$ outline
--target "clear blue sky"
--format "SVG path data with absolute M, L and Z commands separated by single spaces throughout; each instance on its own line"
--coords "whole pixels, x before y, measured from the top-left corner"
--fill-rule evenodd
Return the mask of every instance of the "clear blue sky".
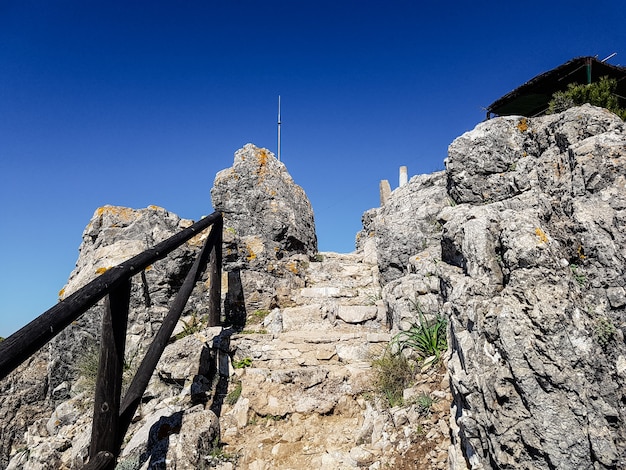
M 0 176 L 1 228 L 0 336 L 7 336 L 54 304 L 76 261 L 82 232 L 97 206 L 112 204 L 140 208 L 155 204 L 189 219 L 213 212 L 209 193 L 216 172 L 232 165 L 233 153 L 248 142 L 276 151 L 277 96 L 282 95 L 282 159 L 297 183 L 305 189 L 314 207 L 320 251 L 352 251 L 362 212 L 378 205 L 378 182 L 387 178 L 395 188 L 399 166 L 408 165 L 410 175 L 441 170 L 449 142 L 484 119 L 484 107 L 533 76 L 577 56 L 618 54 L 610 63 L 626 62 L 625 9 L 623 1 L 475 2 L 244 0 L 206 1 L 0 0 Z

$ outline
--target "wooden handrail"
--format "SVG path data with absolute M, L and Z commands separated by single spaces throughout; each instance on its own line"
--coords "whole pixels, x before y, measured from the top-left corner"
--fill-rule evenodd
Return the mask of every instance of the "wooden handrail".
M 217 221 L 221 219 L 221 213 L 215 212 L 155 246 L 108 270 L 65 299 L 61 301 L 38 317 L 0 343 L 0 381 L 70 324 L 105 296 L 113 287 L 139 273 L 156 261 L 163 258 L 175 249 Z
M 102 325 L 99 366 L 95 394 L 89 461 L 83 468 L 89 470 L 113 470 L 124 436 L 151 377 L 197 281 L 210 263 L 209 282 L 209 326 L 218 325 L 220 317 L 222 245 L 223 220 L 221 214 L 216 212 L 149 249 L 107 271 L 41 315 L 0 344 L 0 381 L 61 331 L 106 295 Z M 130 293 L 130 279 L 211 225 L 211 231 L 172 303 L 169 311 L 147 352 L 122 402 L 121 397 L 121 388 Z

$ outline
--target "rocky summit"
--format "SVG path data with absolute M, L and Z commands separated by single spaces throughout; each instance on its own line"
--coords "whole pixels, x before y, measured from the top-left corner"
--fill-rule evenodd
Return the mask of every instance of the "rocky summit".
M 451 143 L 444 171 L 416 176 L 384 197 L 380 207 L 365 211 L 353 254 L 317 253 L 313 211 L 307 197 L 272 153 L 249 144 L 236 153 L 233 166 L 217 174 L 211 194 L 214 205 L 224 216 L 223 326 L 206 325 L 208 278 L 201 278 L 157 367 L 125 439 L 117 469 L 353 469 L 626 469 L 626 436 L 626 128 L 623 120 L 605 110 L 586 105 L 541 118 L 505 117 L 485 121 Z M 81 468 L 88 454 L 93 396 L 93 361 L 102 309 L 99 304 L 1 383 L 0 467 L 14 469 Z M 107 206 L 97 210 L 84 232 L 77 265 L 61 298 L 110 267 L 191 224 L 156 206 L 139 210 Z M 133 280 L 127 345 L 129 374 L 139 361 L 202 241 L 198 236 Z M 427 330 L 429 342 L 443 349 L 427 349 L 420 339 Z M 442 327 L 438 338 L 431 327 Z

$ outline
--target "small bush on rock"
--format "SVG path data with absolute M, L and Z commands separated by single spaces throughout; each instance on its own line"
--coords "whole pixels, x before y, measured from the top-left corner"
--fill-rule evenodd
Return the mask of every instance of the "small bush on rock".
M 569 84 L 567 90 L 554 93 L 549 104 L 548 114 L 561 112 L 574 106 L 578 106 L 587 103 L 596 106 L 605 108 L 618 115 L 621 119 L 626 119 L 626 109 L 620 108 L 617 94 L 615 93 L 617 85 L 617 80 L 606 77 L 602 77 L 599 81 L 589 84 Z
M 372 365 L 374 372 L 374 385 L 377 393 L 384 398 L 390 407 L 397 406 L 403 404 L 403 395 L 404 389 L 412 382 L 414 375 L 414 370 L 407 358 L 400 352 L 394 352 L 388 347 L 381 357 L 373 361 Z
M 597 318 L 594 325 L 594 337 L 598 343 L 602 348 L 606 348 L 616 334 L 616 328 L 610 318 L 602 316 Z
M 408 330 L 398 333 L 391 342 L 397 346 L 400 351 L 406 348 L 412 348 L 418 355 L 421 360 L 435 355 L 437 362 L 440 358 L 442 353 L 447 350 L 447 319 L 443 316 L 438 314 L 434 320 L 428 321 L 425 316 L 419 302 L 416 300 L 412 302 L 413 309 L 418 313 L 418 323 L 411 326 Z

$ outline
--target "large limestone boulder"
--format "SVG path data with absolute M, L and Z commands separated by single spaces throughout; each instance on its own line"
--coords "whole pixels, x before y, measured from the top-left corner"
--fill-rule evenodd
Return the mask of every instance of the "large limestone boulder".
M 409 258 L 433 244 L 438 245 L 442 227 L 437 218 L 439 211 L 450 203 L 446 190 L 446 180 L 444 172 L 438 172 L 430 175 L 419 175 L 412 177 L 408 183 L 394 190 L 382 207 L 370 210 L 363 215 L 363 229 L 357 236 L 357 249 L 366 252 L 372 239 L 376 249 L 376 256 L 383 284 L 399 278 L 407 273 L 409 268 Z
M 226 236 L 232 235 L 234 252 L 226 252 L 226 259 L 246 268 L 259 266 L 264 267 L 270 262 L 295 254 L 314 255 L 317 251 L 317 244 L 312 207 L 303 189 L 294 182 L 283 163 L 278 161 L 270 151 L 248 144 L 235 153 L 233 166 L 221 171 L 216 175 L 211 195 L 215 209 L 223 213 Z
M 388 320 L 392 329 L 403 329 L 419 320 L 416 306 L 426 315 L 445 314 L 449 321 L 449 359 L 450 385 L 454 397 L 451 424 L 453 443 L 449 450 L 450 469 L 515 469 L 626 468 L 626 342 L 626 231 L 626 126 L 620 118 L 603 109 L 585 105 L 554 115 L 531 119 L 513 116 L 486 121 L 450 144 L 445 174 L 418 177 L 392 193 L 384 206 L 364 213 L 364 229 L 359 235 L 359 248 L 365 251 L 371 238 L 376 242 Z
M 84 230 L 75 269 L 71 273 L 67 284 L 59 294 L 60 301 L 108 269 L 150 248 L 192 224 L 192 221 L 183 219 L 174 214 L 156 206 L 141 209 L 113 206 L 104 206 L 97 209 Z M 158 261 L 131 279 L 131 295 L 128 324 L 127 353 L 129 358 L 134 357 L 156 332 L 168 310 L 170 300 L 182 283 L 185 275 L 207 234 L 203 233 L 177 249 L 166 258 Z M 96 347 L 99 340 L 103 308 L 103 300 L 53 339 L 49 345 L 51 361 L 48 368 L 50 396 L 56 401 L 67 398 L 73 381 L 77 375 L 77 366 L 88 351 Z M 200 317 L 206 308 L 202 305 L 201 298 L 192 299 L 188 304 L 188 311 L 196 311 Z
M 504 117 L 482 123 L 450 144 L 447 172 L 449 194 L 457 204 L 441 211 L 438 217 L 443 224 L 440 269 L 444 310 L 449 317 L 451 356 L 449 363 L 454 401 L 456 447 L 450 450 L 457 468 L 518 468 L 522 469 L 623 468 L 626 464 L 626 380 L 624 332 L 626 328 L 624 287 L 626 283 L 626 132 L 623 120 L 605 110 L 587 105 L 555 115 L 538 118 Z
M 248 144 L 235 153 L 233 166 L 221 171 L 216 175 L 211 194 L 214 208 L 224 214 L 224 267 L 228 272 L 229 286 L 225 306 L 226 314 L 236 323 L 244 323 L 246 314 L 258 310 L 284 306 L 290 301 L 289 294 L 294 288 L 303 286 L 303 268 L 317 251 L 317 241 L 312 207 L 303 189 L 294 182 L 283 163 L 278 161 L 270 151 Z

